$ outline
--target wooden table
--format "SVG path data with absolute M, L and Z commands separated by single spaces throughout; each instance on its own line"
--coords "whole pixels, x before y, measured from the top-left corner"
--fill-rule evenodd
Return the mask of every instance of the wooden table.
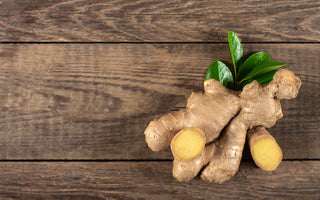
M 0 199 L 226 199 L 230 198 L 255 199 L 320 199 L 320 136 L 319 131 L 320 107 L 320 0 L 288 1 L 271 0 L 267 1 L 236 0 L 218 1 L 196 1 L 174 0 L 169 2 L 156 0 L 112 1 L 84 1 L 0 0 L 0 187 Z M 172 158 L 170 151 L 153 152 L 147 148 L 143 133 L 149 121 L 173 110 L 183 108 L 190 93 L 203 91 L 202 84 L 206 70 L 213 61 L 220 60 L 232 66 L 227 39 L 227 30 L 234 30 L 242 40 L 245 55 L 260 51 L 267 51 L 274 60 L 285 62 L 287 68 L 295 72 L 302 80 L 302 85 L 298 98 L 281 102 L 284 116 L 275 126 L 269 129 L 283 150 L 284 160 L 275 172 L 265 172 L 255 166 L 246 147 L 240 169 L 234 178 L 222 184 L 203 182 L 199 177 L 187 183 L 179 183 L 171 176 Z

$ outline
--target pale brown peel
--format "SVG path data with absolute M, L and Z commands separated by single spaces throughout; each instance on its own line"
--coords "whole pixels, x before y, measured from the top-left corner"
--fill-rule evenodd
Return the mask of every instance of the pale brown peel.
M 279 99 L 291 99 L 296 98 L 296 97 L 301 86 L 301 82 L 300 78 L 296 76 L 293 72 L 287 69 L 281 69 L 274 75 L 273 80 L 268 86 L 268 89 L 273 92 L 274 92 L 274 96 Z
M 176 158 L 173 163 L 173 176 L 180 181 L 186 181 L 190 180 L 197 175 L 203 166 L 207 166 L 202 172 L 201 177 L 203 180 L 221 183 L 231 178 L 238 170 L 241 159 L 247 131 L 250 128 L 257 126 L 271 127 L 283 116 L 279 99 L 283 99 L 295 98 L 301 85 L 301 80 L 288 70 L 279 70 L 275 75 L 273 81 L 263 87 L 256 80 L 245 86 L 241 93 L 231 92 L 225 88 L 218 82 L 212 79 L 204 81 L 205 94 L 194 93 L 189 97 L 186 109 L 184 112 L 180 122 L 169 123 L 180 118 L 174 118 L 170 120 L 170 114 L 157 121 L 151 122 L 145 132 L 148 145 L 151 149 L 156 150 L 167 148 L 175 134 L 185 127 L 196 127 L 202 130 L 205 134 L 207 144 L 200 156 L 188 161 L 178 161 Z M 223 133 L 219 136 L 223 129 Z M 158 143 L 161 145 L 155 144 L 151 143 Z
M 245 123 L 250 127 L 259 126 L 271 127 L 275 124 L 277 120 L 283 117 L 280 100 L 274 98 L 273 93 L 266 87 L 262 87 L 257 81 L 253 81 L 253 82 L 245 86 L 240 96 L 241 100 L 241 114 Z
M 221 131 L 235 114 L 239 111 L 240 107 L 240 101 L 239 97 L 224 90 L 225 93 L 212 94 L 208 94 L 192 93 L 188 100 L 186 111 L 185 122 L 187 127 L 196 127 L 204 131 L 206 135 L 206 142 L 209 143 L 216 139 L 220 134 Z
M 208 166 L 202 171 L 201 178 L 206 181 L 220 183 L 224 182 L 234 176 L 238 169 L 242 157 L 242 153 L 245 141 L 246 134 L 248 127 L 247 125 L 243 123 L 241 115 L 233 119 L 227 127 L 223 132 L 217 141 L 215 142 L 216 150 L 212 157 Z
M 245 141 L 247 129 L 256 126 L 260 126 L 271 127 L 283 116 L 279 99 L 286 98 L 295 98 L 301 85 L 300 79 L 295 76 L 290 70 L 281 70 L 276 73 L 273 81 L 263 88 L 256 80 L 245 86 L 240 95 L 241 101 L 241 110 L 237 117 L 234 118 L 227 127 L 216 142 L 217 149 L 208 166 L 202 172 L 201 178 L 206 181 L 221 183 L 231 178 L 237 171 L 239 167 L 242 155 L 243 148 Z M 265 169 L 271 170 L 279 164 L 280 156 L 282 160 L 282 154 L 278 153 L 277 159 L 272 167 L 265 167 Z M 268 141 L 272 141 L 272 144 L 277 151 L 281 152 L 280 148 L 277 149 L 277 144 L 274 139 L 269 138 Z
M 212 94 L 218 94 L 231 93 L 231 90 L 230 90 L 223 86 L 220 82 L 215 80 L 216 79 L 208 79 L 204 81 L 204 89 L 205 93 Z
M 206 145 L 203 152 L 202 152 L 200 156 L 192 160 L 184 162 L 183 161 L 179 161 L 175 159 L 173 162 L 173 168 L 172 172 L 175 179 L 176 178 L 178 181 L 183 182 L 188 181 L 192 179 L 196 176 L 197 176 L 200 171 L 202 167 L 208 164 L 214 152 L 216 147 L 214 143 L 213 143 Z
M 192 93 L 188 100 L 186 110 L 177 111 L 166 115 L 157 120 L 154 120 L 150 122 L 144 133 L 146 142 L 151 150 L 156 151 L 163 150 L 169 147 L 172 139 L 180 130 L 186 127 L 196 127 L 202 130 L 205 134 L 207 143 L 211 142 L 219 136 L 221 131 L 235 114 L 240 110 L 240 98 L 226 89 L 216 80 L 211 80 L 210 84 L 215 86 L 220 89 L 214 91 L 211 86 L 209 86 L 211 93 L 207 92 L 203 94 L 199 93 Z
M 151 121 L 146 129 L 144 133 L 145 135 L 145 139 L 147 144 L 151 150 L 156 151 L 164 150 L 169 147 L 172 139 L 178 131 L 180 131 L 184 126 L 184 122 L 185 110 L 181 110 L 162 116 L 160 119 Z

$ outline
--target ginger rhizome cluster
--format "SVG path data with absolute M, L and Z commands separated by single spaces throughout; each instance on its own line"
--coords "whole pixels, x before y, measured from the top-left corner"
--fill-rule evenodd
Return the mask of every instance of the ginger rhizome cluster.
M 230 90 L 225 87 L 218 81 L 214 79 L 209 79 L 204 82 L 204 93 L 192 93 L 188 100 L 186 108 L 163 116 L 159 119 L 150 122 L 145 131 L 145 138 L 147 143 L 151 150 L 156 151 L 165 150 L 170 146 L 174 157 L 173 166 L 173 176 L 180 181 L 188 181 L 192 179 L 201 172 L 201 178 L 206 181 L 221 183 L 229 179 L 236 174 L 239 167 L 246 138 L 248 138 L 248 142 L 254 162 L 262 169 L 269 171 L 275 170 L 282 160 L 282 153 L 278 144 L 265 128 L 271 127 L 283 116 L 281 108 L 280 99 L 291 99 L 297 96 L 301 83 L 300 79 L 294 75 L 294 73 L 286 69 L 283 69 L 276 72 L 271 82 L 265 85 L 260 85 L 257 81 L 253 81 L 249 84 L 245 85 L 241 93 Z

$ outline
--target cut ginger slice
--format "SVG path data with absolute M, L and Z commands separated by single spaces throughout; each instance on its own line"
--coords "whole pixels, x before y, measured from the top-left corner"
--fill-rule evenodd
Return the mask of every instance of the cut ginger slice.
M 283 155 L 281 149 L 273 137 L 263 128 L 259 128 L 254 131 L 249 131 L 248 136 L 249 140 L 249 144 L 252 157 L 257 166 L 266 171 L 274 171 L 278 166 L 281 163 Z
M 172 139 L 171 144 L 171 150 L 175 159 L 179 160 L 180 161 L 188 161 L 193 159 L 197 157 L 201 154 L 204 149 L 206 142 L 206 137 L 203 131 L 198 128 L 190 127 L 182 129 L 178 134 L 177 132 L 176 136 Z

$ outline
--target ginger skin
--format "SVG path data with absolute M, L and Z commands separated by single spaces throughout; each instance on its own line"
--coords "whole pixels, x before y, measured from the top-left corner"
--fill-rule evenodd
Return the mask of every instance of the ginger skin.
M 245 86 L 240 95 L 241 102 L 239 114 L 234 118 L 231 121 L 221 134 L 221 136 L 214 142 L 215 146 L 213 149 L 212 157 L 209 163 L 202 172 L 201 177 L 205 181 L 221 183 L 231 178 L 237 172 L 242 157 L 242 153 L 245 141 L 247 130 L 255 126 L 272 127 L 283 115 L 281 109 L 280 99 L 285 98 L 287 99 L 296 97 L 301 84 L 301 80 L 290 71 L 285 69 L 284 70 L 280 70 L 276 73 L 272 82 L 263 87 L 255 81 Z M 187 169 L 180 168 L 179 174 L 185 174 L 189 173 Z M 184 165 L 179 161 L 175 161 L 174 167 Z M 173 169 L 173 173 L 179 170 Z M 203 160 L 203 158 L 198 158 L 199 160 Z M 286 88 L 291 91 L 288 92 Z M 189 177 L 189 180 L 193 178 Z
M 278 166 L 281 163 L 283 156 L 281 149 L 274 138 L 271 135 L 264 127 L 255 127 L 248 132 L 247 136 L 251 154 L 253 159 L 257 166 L 266 171 L 274 171 Z
M 221 183 L 229 179 L 234 176 L 237 171 L 240 164 L 248 126 L 244 124 L 241 117 L 235 117 L 231 122 L 224 131 L 219 139 L 215 141 L 215 147 L 216 145 L 215 151 L 212 156 L 208 165 L 203 170 L 201 175 L 201 179 L 210 182 L 214 182 Z
M 145 132 L 145 138 L 148 145 L 153 151 L 157 151 L 166 149 L 176 134 L 185 127 L 196 127 L 204 132 L 206 139 L 206 146 L 198 157 L 199 152 L 197 152 L 184 161 L 175 153 L 181 150 L 175 149 L 173 165 L 173 176 L 180 181 L 186 181 L 190 180 L 196 176 L 204 166 L 206 166 L 202 172 L 201 177 L 205 181 L 221 183 L 229 179 L 236 174 L 241 160 L 244 145 L 248 129 L 258 126 L 271 127 L 283 116 L 281 108 L 280 99 L 291 99 L 297 96 L 301 83 L 300 79 L 294 75 L 291 71 L 284 69 L 277 72 L 269 84 L 262 86 L 256 81 L 254 81 L 244 87 L 243 91 L 238 95 L 233 91 L 228 90 L 217 81 L 213 79 L 206 80 L 204 83 L 205 94 L 194 93 L 189 97 L 186 109 L 166 115 L 157 120 L 150 122 Z
M 199 174 L 200 170 L 205 166 L 208 164 L 211 159 L 216 147 L 214 143 L 211 143 L 207 145 L 206 146 L 200 156 L 199 156 L 192 160 L 183 162 L 179 161 L 176 159 L 174 159 L 173 164 L 173 169 L 172 171 L 173 175 L 178 181 L 183 182 L 188 181 L 192 179 Z
M 230 120 L 240 109 L 240 101 L 237 95 L 236 95 L 215 80 L 211 80 L 210 83 L 204 82 L 205 94 L 197 93 L 192 93 L 188 100 L 186 108 L 187 109 L 174 112 L 166 115 L 157 120 L 151 121 L 146 129 L 144 133 L 147 144 L 151 150 L 156 151 L 163 150 L 169 147 L 172 139 L 181 129 L 188 127 L 196 127 L 200 129 L 205 133 L 206 139 L 206 143 L 212 142 L 214 140 L 219 136 L 221 131 L 227 124 Z

